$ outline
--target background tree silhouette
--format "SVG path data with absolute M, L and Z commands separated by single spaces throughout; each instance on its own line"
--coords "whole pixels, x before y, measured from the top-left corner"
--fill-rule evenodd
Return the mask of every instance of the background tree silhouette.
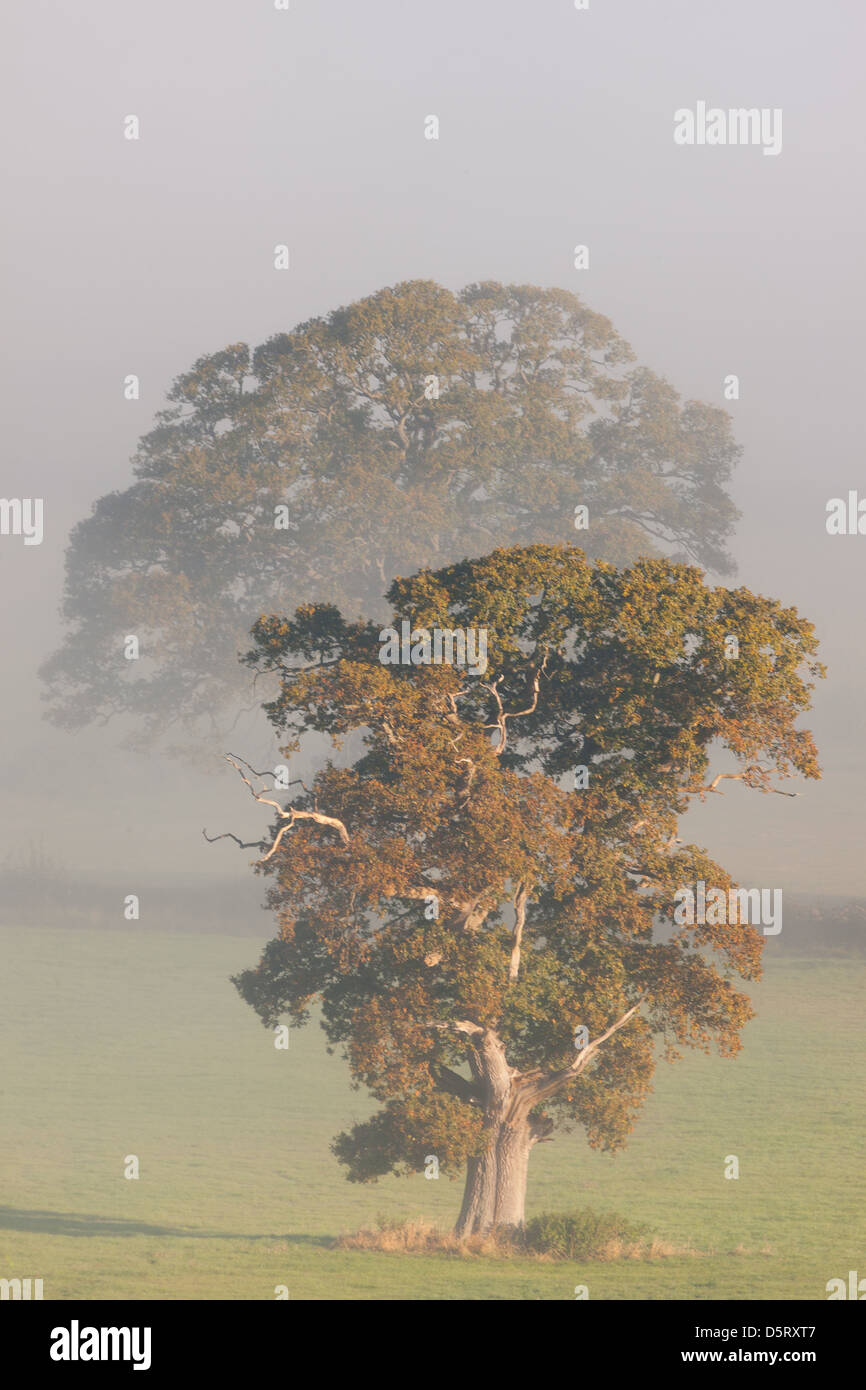
M 393 577 L 506 545 L 563 542 L 574 536 L 574 508 L 588 506 L 591 525 L 579 537 L 587 552 L 619 564 L 653 552 L 693 560 L 721 574 L 731 570 L 725 543 L 737 514 L 725 491 L 738 453 L 725 411 L 695 402 L 682 403 L 670 384 L 640 365 L 609 321 L 563 290 L 482 282 L 455 294 L 427 280 L 392 287 L 273 338 L 255 351 L 240 343 L 203 358 L 175 382 L 154 429 L 140 441 L 133 485 L 102 497 L 70 537 L 64 606 L 66 642 L 43 666 L 51 719 L 71 729 L 116 715 L 130 715 L 131 741 L 147 741 L 177 722 L 199 735 L 250 698 L 237 658 L 261 612 L 290 612 L 302 601 L 331 601 L 350 613 L 374 616 Z M 141 660 L 121 660 L 121 642 L 128 632 L 139 636 Z

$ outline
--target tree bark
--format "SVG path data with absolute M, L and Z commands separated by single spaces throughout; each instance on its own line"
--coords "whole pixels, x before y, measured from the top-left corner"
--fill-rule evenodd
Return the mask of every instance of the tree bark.
M 495 1149 L 489 1147 L 482 1156 L 469 1160 L 463 1201 L 455 1232 L 460 1238 L 489 1230 L 493 1223 L 495 1210 L 496 1178 Z
M 529 1152 L 537 1137 L 529 1120 L 530 1099 L 520 1082 L 519 1074 L 507 1064 L 503 1044 L 492 1030 L 486 1030 L 474 1044 L 471 1064 L 473 1073 L 482 1090 L 485 1115 L 485 1148 L 481 1155 L 469 1160 L 463 1202 L 454 1233 L 461 1237 L 486 1233 L 496 1227 L 520 1227 L 524 1224 Z
M 532 1140 L 528 1118 L 519 1117 L 514 1121 L 507 1121 L 500 1129 L 497 1145 L 496 1184 L 496 1198 L 493 1224 L 497 1227 L 505 1226 L 520 1228 L 525 1224 L 525 1199 L 528 1175 L 528 1164 Z
M 487 1233 L 497 1227 L 521 1228 L 525 1220 L 525 1200 L 530 1150 L 536 1141 L 528 1119 L 521 1116 L 488 1125 L 486 1149 L 482 1155 L 469 1160 L 463 1202 L 454 1233 L 461 1237 Z

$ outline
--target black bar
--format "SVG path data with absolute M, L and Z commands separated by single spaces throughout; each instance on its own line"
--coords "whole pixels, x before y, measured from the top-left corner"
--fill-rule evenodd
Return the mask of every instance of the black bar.
M 340 1352 L 365 1380 L 427 1380 L 438 1360 L 455 1374 L 478 1356 L 520 1360 L 551 1356 L 549 1367 L 571 1363 L 576 1381 L 606 1373 L 653 1370 L 665 1376 L 676 1367 L 698 1377 L 709 1368 L 742 1371 L 800 1367 L 819 1374 L 823 1384 L 829 1375 L 857 1365 L 863 1342 L 864 1314 L 830 1301 L 595 1302 L 577 1299 L 565 1316 L 521 1309 L 522 1326 L 508 1310 L 505 1337 L 499 1342 L 488 1334 L 498 1328 L 504 1311 L 497 1305 L 482 1315 L 474 1303 L 471 1324 L 464 1308 L 437 1309 L 433 1323 L 429 1306 L 403 1302 L 396 1318 L 390 1302 L 380 1315 L 372 1314 L 368 1302 L 329 1300 L 317 1315 L 303 1302 L 172 1302 L 134 1301 L 5 1303 L 0 1311 L 4 1363 L 17 1363 L 22 1377 L 49 1375 L 53 1382 L 71 1376 L 120 1375 L 149 1376 L 161 1384 L 164 1376 L 195 1372 L 256 1376 L 269 1371 L 290 1383 L 317 1373 L 331 1379 Z M 449 1334 L 449 1327 L 471 1334 L 460 1352 Z M 414 1349 L 409 1359 L 396 1360 L 404 1342 Z M 94 1349 L 107 1359 L 87 1359 Z M 114 1348 L 128 1359 L 111 1359 Z

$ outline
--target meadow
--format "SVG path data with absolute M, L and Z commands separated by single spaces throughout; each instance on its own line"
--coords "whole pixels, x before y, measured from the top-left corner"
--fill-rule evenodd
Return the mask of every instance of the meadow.
M 573 1299 L 575 1285 L 587 1284 L 590 1299 L 826 1298 L 826 1281 L 866 1267 L 866 960 L 791 959 L 769 952 L 765 979 L 752 991 L 758 1015 L 745 1031 L 743 1053 L 734 1061 L 694 1053 L 657 1070 L 655 1086 L 626 1150 L 614 1157 L 590 1151 L 579 1132 L 533 1150 L 527 1214 L 586 1206 L 622 1212 L 672 1244 L 698 1252 L 645 1261 L 551 1263 L 335 1249 L 335 1237 L 374 1222 L 378 1213 L 451 1225 L 460 1203 L 461 1184 L 418 1176 L 365 1186 L 348 1183 L 328 1147 L 335 1134 L 371 1112 L 367 1096 L 350 1088 L 345 1062 L 328 1054 L 318 1026 L 292 1032 L 289 1050 L 281 1052 L 230 984 L 228 976 L 256 961 L 258 945 L 247 936 L 0 927 L 0 1277 L 43 1278 L 45 1299 L 271 1299 L 282 1285 L 293 1299 Z M 726 1156 L 739 1158 L 739 1179 L 724 1178 Z M 123 1177 L 129 1155 L 139 1158 L 140 1178 Z

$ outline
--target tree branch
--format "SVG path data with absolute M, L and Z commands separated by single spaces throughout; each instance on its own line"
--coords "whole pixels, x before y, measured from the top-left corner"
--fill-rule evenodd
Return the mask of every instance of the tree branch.
M 252 775 L 260 778 L 272 774 L 257 772 L 244 760 L 227 753 L 225 758 L 236 770 L 256 801 L 272 807 L 285 823 L 281 826 L 269 850 L 258 862 L 263 863 L 269 860 L 277 851 L 285 834 L 292 829 L 297 821 L 310 820 L 317 824 L 336 829 L 343 844 L 348 846 L 350 842 L 349 834 L 343 821 L 315 810 L 309 811 L 290 806 L 284 809 L 275 801 L 266 797 L 255 789 L 250 779 L 245 775 L 241 767 L 246 767 Z M 264 848 L 264 841 L 246 844 L 230 832 L 212 838 L 203 830 L 203 834 L 210 842 L 222 838 L 232 838 L 242 847 Z
M 473 1036 L 482 1034 L 486 1031 L 484 1027 L 470 1020 L 429 1021 L 425 1026 L 432 1030 L 440 1032 L 453 1031 Z
M 231 832 L 227 832 L 214 836 L 209 836 L 204 828 L 202 831 L 203 836 L 209 843 L 213 843 L 224 838 L 232 838 L 240 848 L 253 848 L 264 849 L 264 842 L 260 840 L 256 842 L 244 842 L 237 836 Z
M 606 1030 L 578 1053 L 574 1062 L 565 1068 L 531 1083 L 528 1088 L 534 1104 L 558 1091 L 581 1073 L 605 1042 L 628 1022 L 638 1012 L 644 999 L 644 995 L 639 1000 Z
M 518 718 L 534 712 L 537 707 L 540 687 L 540 676 L 545 672 L 547 657 L 546 652 L 541 666 L 534 671 L 532 685 L 532 699 L 529 705 L 524 709 L 512 712 L 505 712 L 497 687 L 502 679 L 501 675 L 496 681 L 483 685 L 495 698 L 497 706 L 497 718 L 493 723 L 484 724 L 483 728 L 495 728 L 499 730 L 500 740 L 494 751 L 497 756 L 501 755 L 506 746 L 507 738 L 507 719 Z
M 472 1105 L 481 1105 L 482 1097 L 480 1088 L 450 1068 L 442 1067 L 437 1072 L 435 1077 L 437 1088 L 462 1100 Z
M 722 780 L 744 780 L 750 788 L 759 790 L 764 794 L 777 794 L 789 797 L 796 797 L 800 794 L 796 792 L 787 792 L 765 785 L 767 777 L 771 774 L 772 769 L 757 765 L 752 765 L 738 773 L 719 773 L 709 785 L 694 788 L 684 787 L 676 789 L 685 795 L 699 795 L 703 802 L 707 793 L 724 794 L 718 790 L 718 783 Z
M 513 944 L 509 969 L 509 980 L 512 981 L 518 978 L 521 955 L 521 945 L 526 913 L 526 906 L 528 895 L 528 885 L 522 880 L 518 886 L 515 901 L 515 911 L 516 915 L 513 933 Z

